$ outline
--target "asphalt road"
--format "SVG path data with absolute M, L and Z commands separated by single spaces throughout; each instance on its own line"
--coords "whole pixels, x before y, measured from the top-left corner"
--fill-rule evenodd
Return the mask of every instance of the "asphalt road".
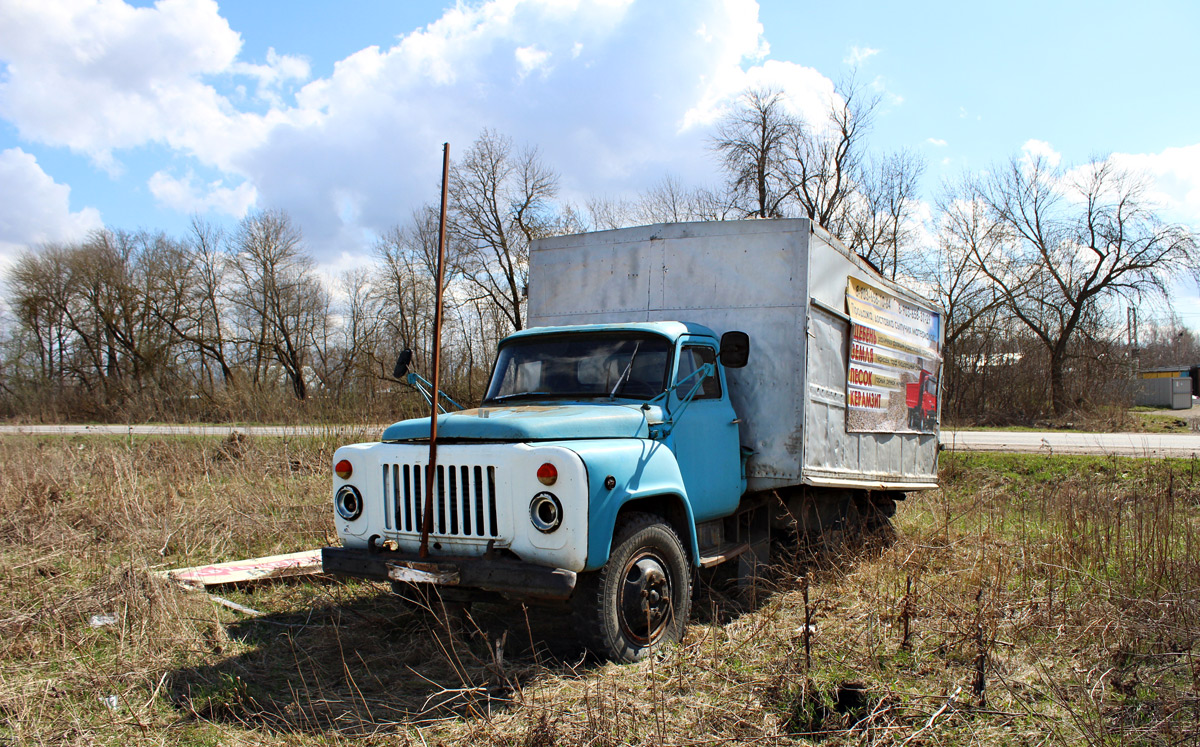
M 942 431 L 941 439 L 945 449 L 953 451 L 989 451 L 1027 453 L 1112 455 L 1151 458 L 1200 456 L 1200 434 L 1163 434 L 993 431 Z M 281 437 L 294 436 L 327 436 L 333 439 L 348 442 L 377 438 L 383 426 L 237 426 L 131 425 L 0 425 L 0 434 L 47 435 L 161 435 L 226 436 L 235 431 L 248 435 Z
M 972 431 L 943 431 L 941 440 L 946 450 L 969 451 L 991 451 L 1025 453 L 1114 455 L 1151 458 L 1200 456 L 1200 433 L 1177 434 L 1047 432 Z

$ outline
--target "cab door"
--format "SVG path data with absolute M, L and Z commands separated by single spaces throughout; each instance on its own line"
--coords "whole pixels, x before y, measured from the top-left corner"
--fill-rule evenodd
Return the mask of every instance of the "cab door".
M 667 442 L 675 454 L 696 520 L 701 521 L 727 515 L 738 506 L 742 487 L 739 432 L 735 413 L 729 399 L 722 369 L 717 365 L 715 376 L 706 377 L 693 400 L 677 419 Z M 705 363 L 715 363 L 717 359 L 717 344 L 715 340 L 705 338 L 683 338 L 677 357 L 673 381 L 680 382 Z M 694 377 L 672 391 L 670 398 L 671 416 L 674 420 L 684 398 L 698 378 Z

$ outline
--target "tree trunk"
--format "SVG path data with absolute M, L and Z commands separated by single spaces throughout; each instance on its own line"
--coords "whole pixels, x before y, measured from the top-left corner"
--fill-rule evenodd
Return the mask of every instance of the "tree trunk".
M 1070 404 L 1067 400 L 1064 371 L 1066 358 L 1065 349 L 1056 348 L 1051 350 L 1050 367 L 1051 411 L 1055 417 L 1061 416 L 1070 410 Z

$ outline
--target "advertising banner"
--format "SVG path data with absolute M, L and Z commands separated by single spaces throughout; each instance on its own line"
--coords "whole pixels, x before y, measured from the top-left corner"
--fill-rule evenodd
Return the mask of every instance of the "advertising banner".
M 847 427 L 850 432 L 932 433 L 936 429 L 939 392 L 941 321 L 938 313 L 904 300 L 886 291 L 854 278 L 849 278 L 847 288 L 847 308 L 852 321 L 852 337 L 847 379 Z

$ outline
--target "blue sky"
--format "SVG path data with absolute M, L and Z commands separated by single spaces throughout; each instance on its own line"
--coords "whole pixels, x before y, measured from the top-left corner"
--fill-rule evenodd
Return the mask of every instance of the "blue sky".
M 942 182 L 1034 149 L 1072 163 L 1109 155 L 1150 175 L 1165 216 L 1200 228 L 1200 107 L 1194 75 L 1200 68 L 1200 2 L 819 3 L 772 0 L 499 0 L 468 2 L 359 2 L 163 0 L 157 3 L 104 0 L 0 0 L 0 265 L 28 245 L 79 238 L 96 227 L 161 229 L 182 236 L 193 213 L 231 226 L 250 209 L 284 207 L 303 228 L 311 250 L 331 273 L 364 260 L 376 235 L 405 219 L 421 202 L 436 200 L 441 142 L 461 154 L 485 126 L 537 147 L 561 177 L 562 197 L 581 202 L 591 195 L 629 196 L 671 174 L 698 186 L 718 179 L 705 139 L 716 116 L 748 85 L 782 85 L 801 112 L 819 113 L 837 81 L 857 69 L 857 80 L 883 97 L 869 144 L 878 152 L 909 148 L 927 159 L 923 197 L 933 202 Z M 1200 325 L 1200 307 L 1189 297 L 1179 309 L 1188 322 Z

